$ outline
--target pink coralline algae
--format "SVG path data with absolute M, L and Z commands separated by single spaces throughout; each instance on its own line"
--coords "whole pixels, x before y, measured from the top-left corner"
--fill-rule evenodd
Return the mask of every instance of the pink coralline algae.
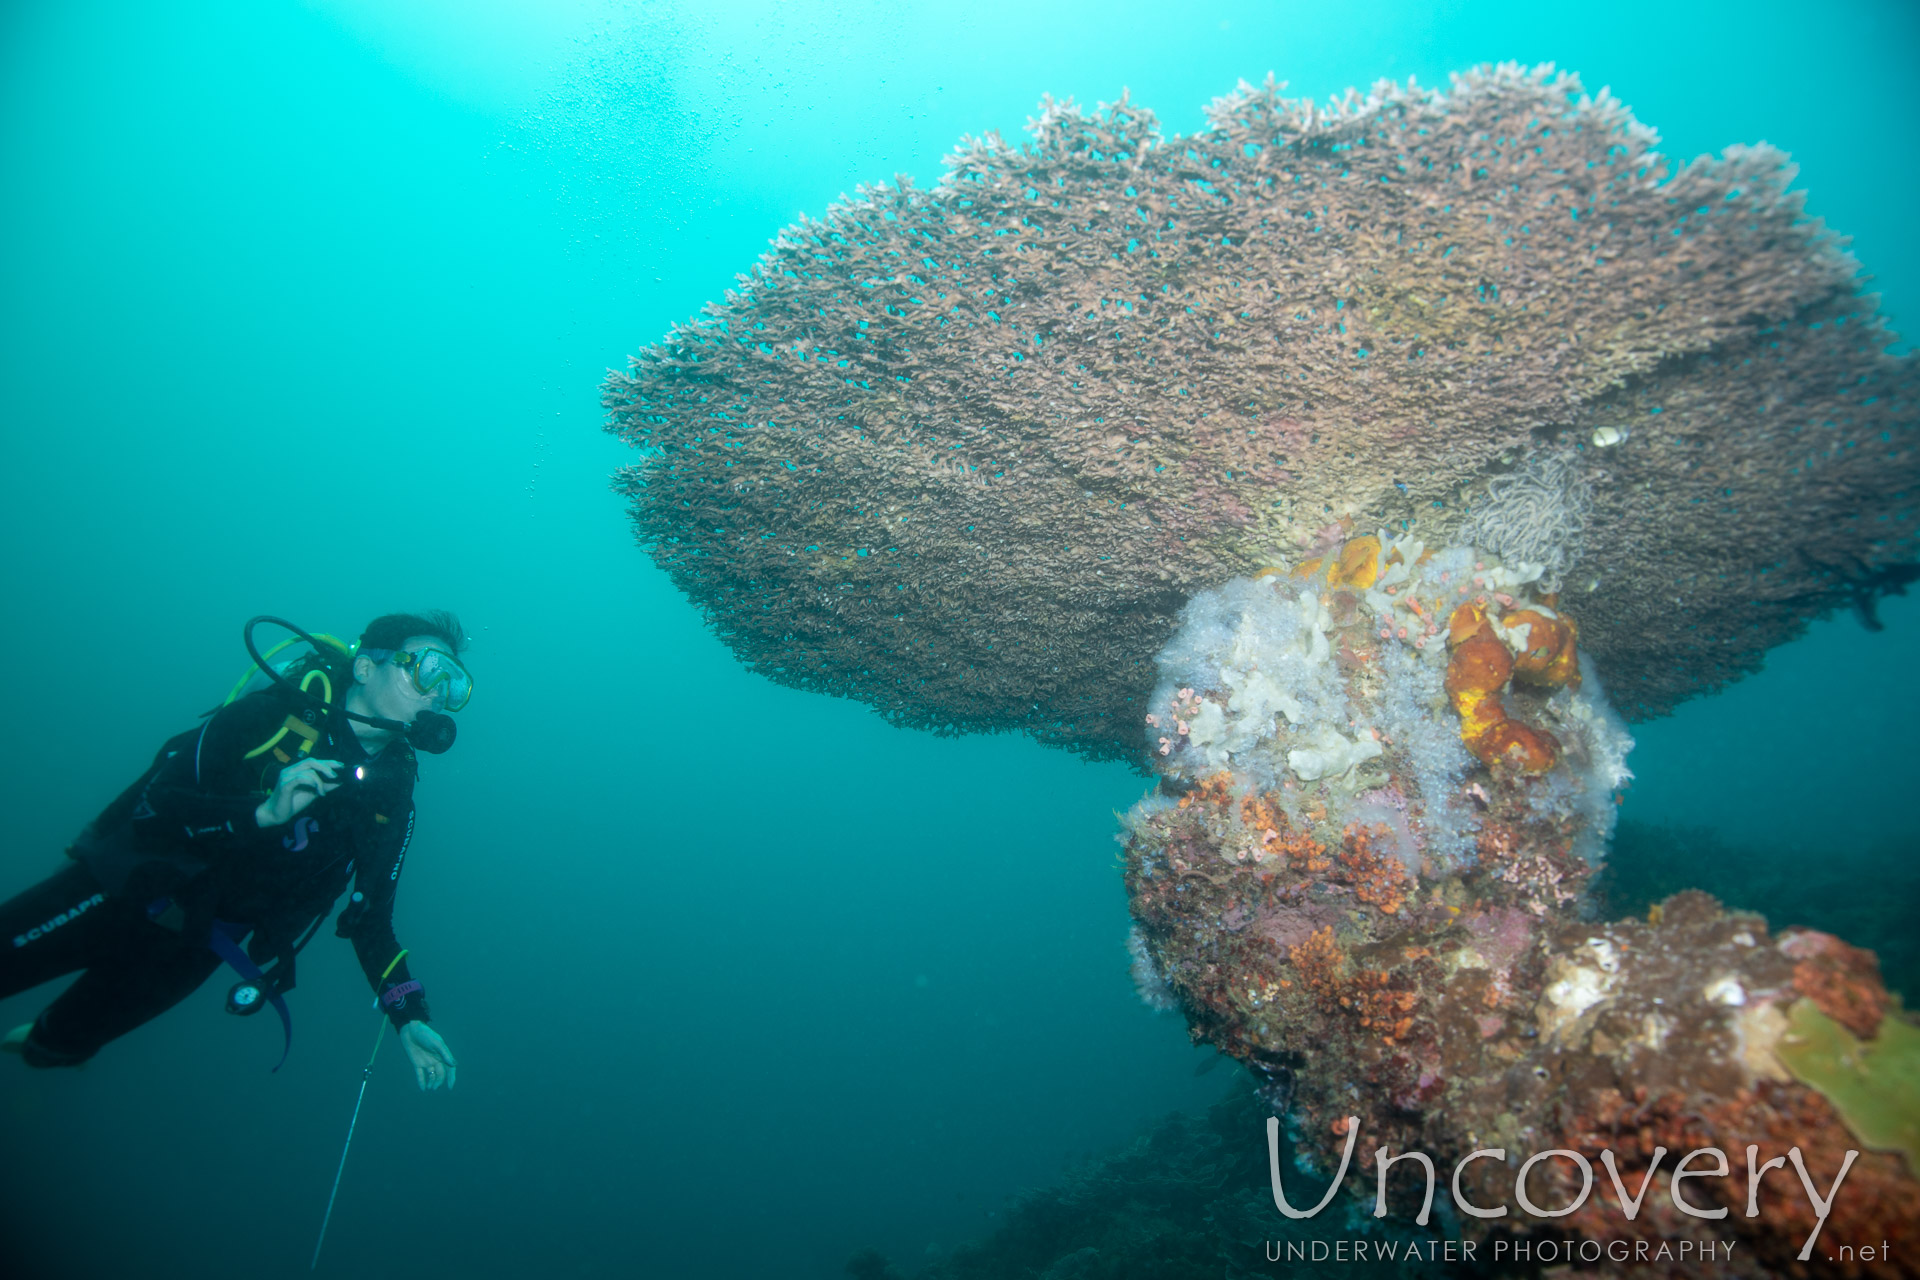
M 1547 564 L 1622 712 L 1645 716 L 1749 671 L 1811 617 L 1898 585 L 1915 548 L 1913 362 L 1897 355 L 1838 240 L 1805 214 L 1783 154 L 1753 146 L 1672 168 L 1622 105 L 1563 74 L 1506 66 L 1459 76 L 1445 93 L 1388 83 L 1325 108 L 1283 98 L 1272 81 L 1215 101 L 1206 131 L 1169 139 L 1126 97 L 1093 113 L 1046 101 L 1023 146 L 993 135 L 963 140 L 936 189 L 881 185 L 785 231 L 740 287 L 606 380 L 609 426 L 644 455 L 617 477 L 639 539 L 748 665 L 783 682 L 863 699 L 896 721 L 946 731 L 1016 728 L 1094 754 L 1138 755 L 1153 658 L 1193 593 L 1379 527 Z

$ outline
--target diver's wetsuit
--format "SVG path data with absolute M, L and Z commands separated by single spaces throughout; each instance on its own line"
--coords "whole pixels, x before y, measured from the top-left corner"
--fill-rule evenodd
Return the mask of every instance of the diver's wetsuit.
M 321 715 L 274 687 L 225 706 L 202 726 L 167 741 L 146 774 L 95 819 L 67 851 L 74 863 L 0 906 L 0 999 L 75 970 L 86 971 L 39 1015 L 22 1053 L 32 1066 L 72 1065 L 186 997 L 221 964 L 209 943 L 215 920 L 252 928 L 248 951 L 283 991 L 292 987 L 293 952 L 352 880 L 353 900 L 339 918 L 336 934 L 352 940 L 362 969 L 380 996 L 395 1027 L 428 1017 L 424 994 L 411 980 L 391 926 L 392 906 L 412 827 L 416 758 L 405 740 L 395 739 L 370 758 L 342 714 Z M 254 814 L 303 740 L 289 731 L 267 752 L 246 757 L 287 725 L 290 714 L 320 730 L 309 756 L 342 761 L 341 785 L 283 826 L 260 828 Z

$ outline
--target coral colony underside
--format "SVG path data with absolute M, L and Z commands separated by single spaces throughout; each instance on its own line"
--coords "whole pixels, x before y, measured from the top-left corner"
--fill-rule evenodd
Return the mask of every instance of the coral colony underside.
M 1134 969 L 1145 996 L 1254 1072 L 1308 1167 L 1368 1181 L 1377 1152 L 1426 1152 L 1474 1204 L 1513 1207 L 1453 1226 L 1464 1239 L 1690 1243 L 1692 1275 L 1802 1275 L 1813 1238 L 1892 1245 L 1848 1264 L 1859 1274 L 1913 1275 L 1920 1262 L 1914 1027 L 1882 984 L 1874 956 L 1821 931 L 1785 929 L 1684 891 L 1635 918 L 1602 923 L 1592 888 L 1612 835 L 1635 719 L 1744 673 L 1812 616 L 1901 585 L 1915 553 L 1913 369 L 1857 291 L 1854 264 L 1800 206 L 1784 156 L 1748 147 L 1671 171 L 1624 108 L 1564 75 L 1501 66 L 1457 78 L 1447 94 L 1387 85 L 1324 110 L 1251 86 L 1213 104 L 1208 131 L 1168 141 L 1125 99 L 1093 115 L 1046 103 L 1028 144 L 966 140 L 936 190 L 878 187 L 783 235 L 742 287 L 607 381 L 610 426 L 643 452 L 619 477 L 641 541 L 748 664 L 786 683 L 862 698 L 898 722 L 949 731 L 1010 728 L 1154 769 L 1158 787 L 1124 822 Z M 1647 1195 L 1629 1217 L 1604 1183 L 1573 1210 L 1583 1169 L 1602 1165 Z M 1699 1147 L 1725 1152 L 1727 1169 L 1680 1187 L 1679 1159 Z M 1607 1252 L 1588 1274 L 1653 1276 L 1673 1269 Z

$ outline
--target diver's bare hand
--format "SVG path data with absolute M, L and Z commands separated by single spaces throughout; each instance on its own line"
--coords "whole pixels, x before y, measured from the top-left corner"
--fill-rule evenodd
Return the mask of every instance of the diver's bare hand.
M 256 822 L 263 828 L 286 824 L 320 797 L 338 788 L 341 783 L 332 780 L 343 764 L 338 761 L 313 758 L 296 761 L 281 771 L 272 794 L 255 809 Z
M 443 1039 L 423 1021 L 408 1021 L 400 1028 L 399 1037 L 415 1071 L 417 1084 L 424 1091 L 436 1089 L 444 1085 L 451 1090 L 454 1084 L 458 1064 Z

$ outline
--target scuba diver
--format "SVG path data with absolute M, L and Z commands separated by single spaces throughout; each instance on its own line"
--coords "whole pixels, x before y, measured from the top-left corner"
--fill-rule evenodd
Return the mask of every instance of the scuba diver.
M 183 999 L 226 961 L 241 977 L 227 996 L 227 1011 L 245 1015 L 273 1006 L 291 1046 L 291 1022 L 283 996 L 294 986 L 295 958 L 351 883 L 353 891 L 334 932 L 350 940 L 380 1008 L 397 1031 L 423 1091 L 454 1085 L 457 1062 L 429 1019 L 422 983 L 412 977 L 391 925 L 395 893 L 413 828 L 417 749 L 442 753 L 455 737 L 450 713 L 467 705 L 474 681 L 458 659 L 465 635 L 453 614 L 387 614 L 370 623 L 356 646 L 309 634 L 278 618 L 255 618 L 246 627 L 247 648 L 268 686 L 238 697 L 251 675 L 199 726 L 165 742 L 146 773 L 88 825 L 68 850 L 69 865 L 0 906 L 0 999 L 77 970 L 85 971 L 30 1023 L 14 1029 L 0 1045 L 34 1067 L 74 1066 Z M 252 639 L 259 624 L 272 623 L 296 634 L 263 658 Z M 277 668 L 270 655 L 304 641 L 314 652 Z

